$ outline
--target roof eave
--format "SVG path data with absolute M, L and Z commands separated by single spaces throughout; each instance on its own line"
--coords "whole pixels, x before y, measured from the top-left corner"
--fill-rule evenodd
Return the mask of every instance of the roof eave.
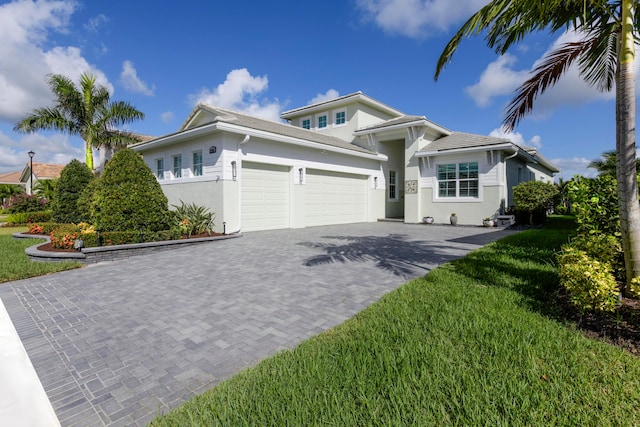
M 504 150 L 509 149 L 521 151 L 518 147 L 513 144 L 508 144 L 486 145 L 481 146 L 460 148 L 453 149 L 449 149 L 434 151 L 424 151 L 416 152 L 415 156 L 419 158 L 422 157 L 427 157 L 440 156 L 450 154 L 465 153 L 469 152 L 486 151 Z
M 366 95 L 359 91 L 345 96 L 309 105 L 286 111 L 281 113 L 280 117 L 286 120 L 295 117 L 302 116 L 326 109 L 338 107 L 356 101 L 360 101 L 374 107 L 391 115 L 400 116 L 405 115 L 403 112 L 387 105 Z
M 375 128 L 367 129 L 363 129 L 354 131 L 354 135 L 359 136 L 376 133 L 388 131 L 392 131 L 417 126 L 422 126 L 430 128 L 442 134 L 449 135 L 453 132 L 425 118 L 422 119 L 410 122 L 404 123 L 388 126 L 382 126 Z

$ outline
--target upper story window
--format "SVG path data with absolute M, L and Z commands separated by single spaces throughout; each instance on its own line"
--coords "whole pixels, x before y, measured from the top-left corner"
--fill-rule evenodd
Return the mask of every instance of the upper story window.
M 398 199 L 397 188 L 397 172 L 392 170 L 390 171 L 389 172 L 388 193 L 388 198 L 391 200 L 396 200 Z
M 302 128 L 307 129 L 311 129 L 311 119 L 309 118 L 303 118 L 302 121 Z
M 181 155 L 175 155 L 177 156 L 173 156 L 173 177 L 176 178 L 181 178 L 182 176 L 182 160 Z
M 327 115 L 326 114 L 318 116 L 318 128 L 326 128 L 327 126 Z
M 160 158 L 162 159 L 156 159 L 156 174 L 157 178 L 161 180 L 164 179 L 164 159 Z
M 194 176 L 202 176 L 203 170 L 203 164 L 202 151 L 197 151 L 193 153 L 193 160 L 192 164 L 193 168 L 192 171 Z
M 336 126 L 345 124 L 346 122 L 346 112 L 344 111 L 339 111 L 335 113 L 335 122 L 334 122 Z
M 438 196 L 444 198 L 452 198 L 456 197 L 465 198 L 479 198 L 479 185 L 478 162 L 467 162 L 456 164 L 444 164 L 438 165 L 437 171 L 438 185 Z

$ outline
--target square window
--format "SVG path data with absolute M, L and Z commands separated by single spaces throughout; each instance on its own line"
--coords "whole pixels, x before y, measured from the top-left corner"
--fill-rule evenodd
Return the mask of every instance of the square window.
M 345 111 L 341 111 L 336 113 L 335 121 L 335 125 L 338 125 L 345 124 L 346 120 L 346 113 Z
M 327 116 L 325 115 L 323 115 L 318 117 L 318 128 L 326 128 L 327 126 Z
M 311 127 L 311 119 L 307 118 L 302 120 L 302 127 L 305 129 L 310 129 Z
M 203 164 L 202 157 L 202 151 L 198 151 L 193 153 L 193 175 L 196 176 L 202 176 L 202 168 Z
M 470 198 L 479 198 L 479 177 L 478 162 L 466 162 L 468 163 L 438 165 L 437 171 L 438 187 L 438 196 L 444 198 L 453 198 L 457 197 Z
M 181 155 L 178 155 L 173 157 L 173 174 L 174 178 L 181 178 L 182 176 L 182 166 Z

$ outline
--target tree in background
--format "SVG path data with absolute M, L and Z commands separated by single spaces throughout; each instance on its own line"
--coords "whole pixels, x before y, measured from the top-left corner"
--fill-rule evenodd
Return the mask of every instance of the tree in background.
M 76 87 L 72 80 L 62 75 L 54 74 L 49 77 L 47 82 L 56 99 L 55 106 L 34 109 L 32 113 L 15 125 L 14 131 L 21 132 L 29 132 L 41 130 L 53 130 L 72 135 L 80 136 L 85 142 L 85 162 L 90 170 L 94 170 L 93 153 L 93 148 L 107 147 L 112 148 L 125 146 L 138 141 L 134 134 L 117 129 L 121 126 L 144 118 L 144 114 L 125 101 L 110 101 L 110 94 L 106 88 L 96 84 L 95 76 L 83 73 L 80 78 L 80 86 Z
M 12 195 L 20 194 L 25 192 L 25 188 L 19 185 L 11 184 L 0 184 L 0 205 L 4 204 Z
M 51 201 L 55 195 L 55 190 L 57 183 L 58 179 L 43 179 L 37 181 L 33 188 L 34 192 L 38 194 L 38 196 L 42 197 L 49 201 Z
M 554 198 L 558 193 L 557 187 L 553 184 L 540 181 L 528 181 L 517 185 L 513 189 L 513 196 L 516 208 L 518 210 L 528 213 L 529 219 L 529 224 L 533 226 L 534 220 L 534 215 L 539 216 L 543 222 L 547 211 L 553 207 L 553 202 Z
M 553 32 L 564 31 L 574 31 L 583 37 L 578 41 L 564 44 L 548 54 L 542 63 L 533 70 L 533 75 L 519 89 L 507 108 L 503 124 L 506 131 L 511 131 L 523 117 L 533 109 L 533 100 L 556 83 L 572 64 L 577 63 L 580 74 L 587 82 L 602 91 L 612 91 L 615 82 L 616 94 L 616 145 L 617 165 L 616 172 L 620 217 L 620 228 L 625 259 L 627 284 L 640 275 L 640 206 L 638 202 L 638 188 L 636 168 L 635 123 L 635 41 L 640 25 L 636 13 L 637 1 L 631 0 L 492 0 L 469 19 L 447 44 L 438 61 L 435 76 L 436 81 L 444 67 L 448 64 L 463 38 L 486 33 L 486 44 L 500 54 L 504 54 L 515 44 L 531 33 L 546 30 Z
M 616 150 L 611 150 L 603 153 L 600 159 L 597 159 L 590 162 L 587 167 L 595 169 L 599 172 L 599 175 L 609 175 L 615 178 L 616 176 L 617 161 Z M 640 169 L 640 159 L 636 159 L 636 174 Z

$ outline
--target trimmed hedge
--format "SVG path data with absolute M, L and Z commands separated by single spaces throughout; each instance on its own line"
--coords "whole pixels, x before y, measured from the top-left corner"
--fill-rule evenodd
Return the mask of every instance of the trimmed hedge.
M 75 159 L 68 164 L 63 168 L 55 189 L 55 196 L 52 201 L 52 207 L 54 214 L 54 221 L 62 223 L 76 223 L 89 218 L 83 218 L 78 208 L 77 203 L 79 196 L 94 176 L 90 169 L 83 163 Z
M 93 222 L 96 229 L 102 232 L 113 231 L 133 230 L 154 232 L 171 228 L 168 201 L 151 169 L 145 164 L 141 156 L 132 150 L 126 149 L 118 152 L 105 167 L 104 172 L 98 181 L 91 203 Z
M 98 235 L 102 241 L 100 246 L 104 246 L 139 243 L 154 242 L 170 240 L 178 240 L 182 237 L 179 230 L 166 230 L 154 232 L 144 231 L 115 231 L 98 233 L 94 232 L 80 235 L 85 247 L 98 247 Z
M 28 224 L 42 222 L 46 222 L 51 221 L 52 217 L 52 210 L 45 210 L 47 211 L 28 212 L 14 213 L 7 216 L 7 222 L 15 225 L 22 224 Z

